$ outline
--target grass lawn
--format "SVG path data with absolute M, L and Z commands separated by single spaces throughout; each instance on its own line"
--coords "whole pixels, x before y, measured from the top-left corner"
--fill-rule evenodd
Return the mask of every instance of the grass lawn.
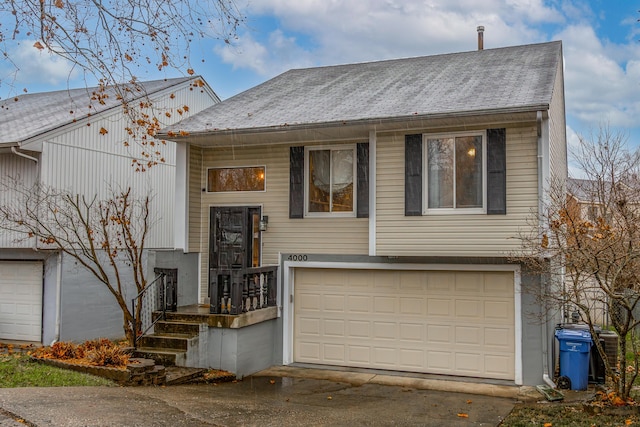
M 583 407 L 581 403 L 538 403 L 536 404 L 523 404 L 517 405 L 511 413 L 500 425 L 502 427 L 529 427 L 533 426 L 548 427 L 581 427 L 585 426 L 610 427 L 640 426 L 640 418 L 635 408 L 618 408 L 614 409 L 612 414 L 602 414 L 592 415 L 584 411 Z
M 113 386 L 116 384 L 108 380 L 90 375 L 49 366 L 33 361 L 25 353 L 15 353 L 13 354 L 0 354 L 0 388 L 29 387 L 49 387 L 72 386 Z

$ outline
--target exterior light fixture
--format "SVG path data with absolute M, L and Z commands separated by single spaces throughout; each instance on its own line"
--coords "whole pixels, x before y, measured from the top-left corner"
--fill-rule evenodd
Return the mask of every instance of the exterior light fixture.
M 268 230 L 268 216 L 262 216 L 262 217 L 259 222 L 258 227 L 259 231 L 263 232 Z

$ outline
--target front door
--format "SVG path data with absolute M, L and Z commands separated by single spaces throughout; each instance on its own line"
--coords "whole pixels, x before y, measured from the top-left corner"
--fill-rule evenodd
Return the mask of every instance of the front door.
M 218 313 L 227 314 L 235 311 L 236 305 L 230 298 L 232 286 L 237 286 L 243 278 L 245 268 L 260 266 L 260 260 L 261 238 L 259 229 L 260 207 L 211 207 L 210 212 L 209 289 L 211 306 L 210 313 Z

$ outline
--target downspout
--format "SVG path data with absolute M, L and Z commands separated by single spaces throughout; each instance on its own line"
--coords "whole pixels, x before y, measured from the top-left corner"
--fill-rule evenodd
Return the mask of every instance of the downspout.
M 61 251 L 58 256 L 57 276 L 56 281 L 56 312 L 55 325 L 54 338 L 50 345 L 52 345 L 60 339 L 61 307 L 61 297 L 62 275 L 62 262 L 63 254 Z
M 11 148 L 11 152 L 16 155 L 32 161 L 36 163 L 38 163 L 38 159 L 34 157 L 28 155 L 17 150 L 15 146 L 12 146 Z
M 541 213 L 544 207 L 543 198 L 544 187 L 543 166 L 543 142 L 542 133 L 543 116 L 542 111 L 538 111 L 536 116 L 537 128 L 537 145 L 538 187 L 538 212 Z M 543 381 L 552 388 L 556 388 L 556 384 L 552 380 L 549 375 L 548 350 L 548 333 L 547 329 L 548 317 L 547 310 L 543 306 L 544 312 L 544 322 L 541 322 L 542 357 L 543 371 Z M 541 285 L 547 287 L 546 279 Z M 540 223 L 539 226 L 544 228 L 544 224 Z

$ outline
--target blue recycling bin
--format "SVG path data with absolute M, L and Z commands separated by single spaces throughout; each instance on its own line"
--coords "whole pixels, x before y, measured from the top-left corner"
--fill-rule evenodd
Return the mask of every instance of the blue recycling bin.
M 568 377 L 571 382 L 571 390 L 586 390 L 588 385 L 590 352 L 592 341 L 590 332 L 583 330 L 559 329 L 554 333 L 560 344 L 560 375 Z

